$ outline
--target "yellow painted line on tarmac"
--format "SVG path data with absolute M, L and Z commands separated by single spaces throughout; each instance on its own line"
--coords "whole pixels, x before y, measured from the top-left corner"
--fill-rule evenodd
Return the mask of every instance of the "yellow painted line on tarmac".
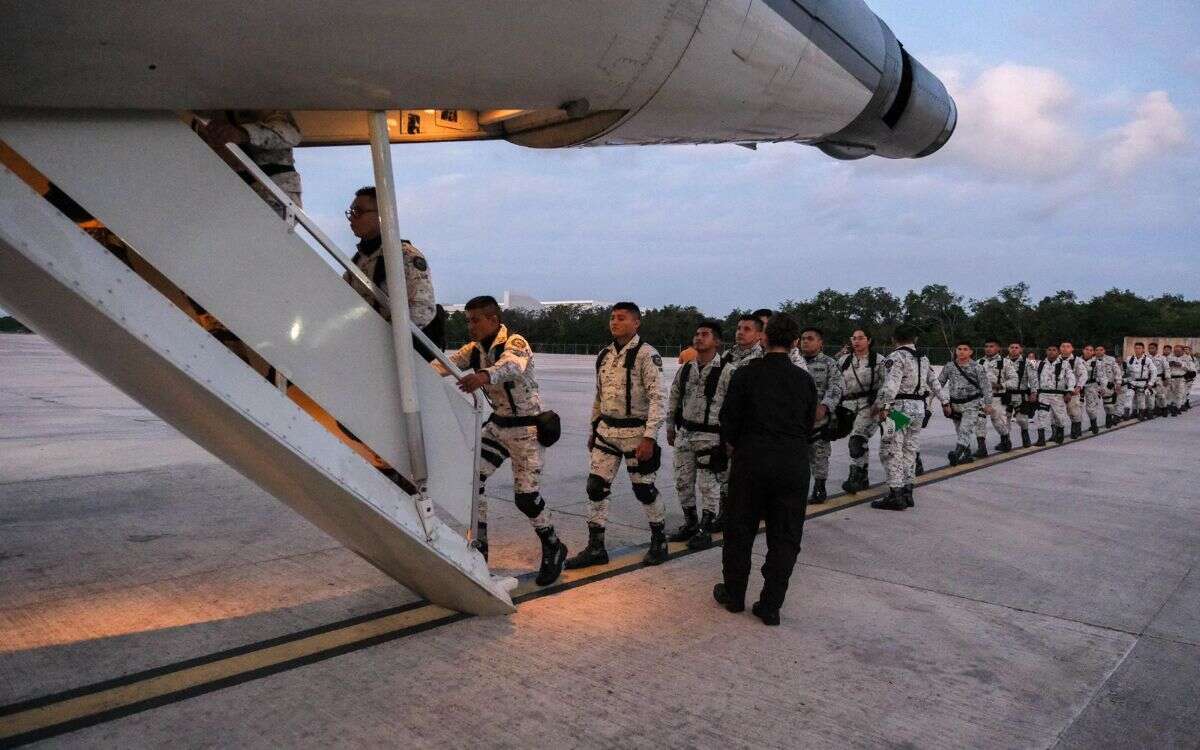
M 165 705 L 434 628 L 470 617 L 430 603 L 416 603 L 241 647 L 32 700 L 0 707 L 0 748 L 21 745 Z M 554 585 L 539 588 L 527 574 L 512 593 L 517 603 L 562 592 L 642 568 L 643 546 L 616 551 L 608 564 L 580 570 L 566 570 Z M 915 480 L 919 487 L 1058 447 L 1052 443 L 1044 447 L 1020 448 L 961 465 L 930 470 Z M 806 518 L 814 518 L 868 502 L 886 494 L 887 486 L 877 485 L 857 494 L 837 494 L 821 505 L 809 505 Z M 668 544 L 671 559 L 696 553 L 681 542 Z M 1100 436 L 1138 423 L 1125 422 L 1102 432 Z M 722 534 L 714 534 L 714 547 L 721 545 Z M 1063 444 L 1069 445 L 1095 436 L 1089 435 Z

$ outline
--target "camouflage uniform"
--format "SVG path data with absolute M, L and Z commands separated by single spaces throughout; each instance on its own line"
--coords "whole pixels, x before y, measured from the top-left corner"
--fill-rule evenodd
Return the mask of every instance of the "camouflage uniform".
M 808 369 L 806 361 L 803 355 L 799 349 L 794 347 L 789 352 L 789 359 L 792 364 L 807 372 Z
M 829 411 L 824 419 L 817 422 L 813 430 L 813 439 L 810 444 L 810 460 L 812 480 L 822 482 L 827 480 L 831 447 L 828 432 L 825 428 L 829 427 L 845 388 L 843 377 L 836 360 L 822 352 L 810 357 L 806 355 L 803 359 L 815 385 L 819 405 L 824 404 Z
M 1019 388 L 1019 380 L 1017 366 L 1008 356 L 999 353 L 991 357 L 986 356 L 980 359 L 979 363 L 987 375 L 989 386 L 982 405 L 990 405 L 993 409 L 990 419 L 993 427 L 1002 440 L 1010 435 L 1011 426 L 1008 412 L 1002 398 L 1003 395 Z M 987 419 L 985 414 L 978 419 L 975 433 L 977 438 L 986 438 Z
M 1116 358 L 1111 355 L 1105 354 L 1101 361 L 1102 366 L 1105 370 L 1106 380 L 1107 385 L 1103 393 L 1104 410 L 1110 421 L 1117 417 L 1120 409 L 1120 403 L 1123 397 L 1122 367 Z
M 927 406 L 926 399 L 930 393 L 941 396 L 935 384 L 930 382 L 932 371 L 926 358 L 918 355 L 910 345 L 904 345 L 894 350 L 884 361 L 885 376 L 877 398 L 877 406 L 884 418 L 880 444 L 880 459 L 886 471 L 888 486 L 894 490 L 900 490 L 915 483 L 917 456 L 920 450 L 920 436 Z M 895 429 L 894 422 L 886 417 L 893 410 L 901 412 L 911 420 L 904 429 Z
M 405 264 L 405 272 L 410 318 L 419 328 L 426 328 L 436 317 L 436 302 L 428 264 L 422 253 L 407 240 L 401 240 Z M 386 272 L 381 235 L 359 241 L 353 262 L 374 284 L 386 293 Z M 347 273 L 344 277 L 368 303 L 380 310 L 371 294 L 353 277 Z
M 724 355 L 728 362 L 734 365 L 740 365 L 753 359 L 761 358 L 765 354 L 761 344 L 757 343 L 745 350 L 736 346 L 724 353 Z
M 1073 355 L 1064 360 L 1071 369 L 1074 376 L 1077 390 L 1075 397 L 1065 401 L 1066 409 L 1072 425 L 1073 437 L 1077 437 L 1077 432 L 1084 417 L 1084 409 L 1082 388 L 1088 377 L 1087 366 L 1081 356 Z
M 534 374 L 533 352 L 523 336 L 511 333 L 502 324 L 495 337 L 484 345 L 471 341 L 448 357 L 458 368 L 488 373 L 490 382 L 481 388 L 495 410 L 483 427 L 479 478 L 480 488 L 478 519 L 482 529 L 487 527 L 487 505 L 484 486 L 489 477 L 501 466 L 505 459 L 511 459 L 516 507 L 528 517 L 536 530 L 551 527 L 550 515 L 539 493 L 544 450 L 537 439 L 537 430 L 531 419 L 543 411 Z
M 591 453 L 587 492 L 590 503 L 588 524 L 603 529 L 607 522 L 611 484 L 622 462 L 626 465 L 636 497 L 643 505 L 650 524 L 663 524 L 665 516 L 664 506 L 654 482 L 657 468 L 645 472 L 633 454 L 643 438 L 655 439 L 666 415 L 661 385 L 663 361 L 654 348 L 636 335 L 622 347 L 613 342 L 601 352 L 596 363 L 596 394 L 591 415 L 594 443 Z M 626 368 L 632 351 L 632 367 Z
M 1069 418 L 1064 399 L 1067 394 L 1072 393 L 1076 385 L 1074 370 L 1060 357 L 1054 361 L 1044 360 L 1040 361 L 1036 369 L 1036 387 L 1039 405 L 1038 418 L 1038 430 L 1043 431 L 1049 428 L 1065 429 Z
M 701 368 L 695 360 L 686 364 L 677 371 L 669 393 L 667 411 L 671 415 L 676 433 L 674 444 L 674 465 L 676 490 L 681 507 L 695 511 L 697 484 L 703 511 L 717 513 L 722 482 L 726 480 L 727 471 L 716 471 L 711 468 L 714 458 L 714 451 L 723 451 L 724 447 L 720 441 L 719 415 L 730 375 L 735 368 L 727 363 L 723 356 L 717 355 Z
M 1157 375 L 1153 382 L 1153 395 L 1154 401 L 1153 406 L 1161 413 L 1167 405 L 1168 395 L 1169 371 L 1166 358 L 1160 354 L 1150 354 L 1149 356 L 1153 359 Z
M 851 466 L 866 469 L 869 463 L 868 441 L 880 424 L 872 410 L 879 389 L 886 375 L 885 358 L 871 353 L 862 358 L 852 352 L 842 356 L 838 363 L 845 389 L 841 401 L 841 406 L 855 412 L 855 419 L 849 438 L 848 448 Z
M 297 206 L 301 205 L 302 184 L 300 175 L 295 169 L 293 150 L 303 138 L 292 114 L 285 110 L 222 110 L 196 113 L 205 119 L 223 121 L 240 127 L 247 133 L 249 141 L 239 146 Z M 284 213 L 284 207 L 264 188 L 235 163 L 234 167 L 248 184 L 282 217 Z
M 1173 414 L 1177 414 L 1186 401 L 1188 383 L 1185 379 L 1186 373 L 1184 357 L 1173 354 L 1166 358 L 1168 370 L 1168 382 L 1169 386 L 1167 404 Z
M 957 443 L 960 448 L 969 448 L 976 433 L 976 425 L 983 415 L 982 410 L 988 395 L 985 390 L 990 388 L 987 372 L 979 362 L 972 360 L 963 365 L 953 361 L 943 366 L 938 381 L 942 386 L 948 398 L 946 402 L 951 406 L 952 414 L 956 425 Z
M 1108 369 L 1101 359 L 1093 356 L 1090 360 L 1084 359 L 1084 375 L 1081 397 L 1084 415 L 1090 416 L 1092 422 L 1092 432 L 1096 431 L 1104 420 L 1104 393 L 1108 386 Z
M 1153 385 L 1158 376 L 1153 360 L 1148 354 L 1141 357 L 1130 356 L 1125 363 L 1125 382 L 1128 387 L 1126 392 L 1125 405 L 1125 410 L 1143 415 L 1154 406 Z
M 1016 421 L 1022 433 L 1022 440 L 1023 446 L 1028 435 L 1031 418 L 1027 410 L 1022 407 L 1029 402 L 1037 400 L 1033 394 L 1036 389 L 1036 363 L 1032 363 L 1022 355 L 1017 361 L 1008 356 L 1016 379 L 1016 385 L 1008 389 L 1008 410 L 1011 419 Z

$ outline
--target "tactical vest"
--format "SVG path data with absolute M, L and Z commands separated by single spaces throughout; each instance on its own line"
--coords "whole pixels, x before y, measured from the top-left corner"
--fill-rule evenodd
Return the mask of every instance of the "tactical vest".
M 632 387 L 632 376 L 638 352 L 644 343 L 644 341 L 640 340 L 637 344 L 628 350 L 625 355 L 625 363 L 624 365 L 626 374 L 625 383 L 625 403 L 626 417 L 631 417 Z M 595 368 L 598 374 L 609 352 L 607 347 L 601 351 L 596 360 Z
M 704 394 L 706 402 L 703 422 L 699 424 L 686 421 L 683 417 L 684 406 L 692 362 L 685 363 L 680 373 L 680 391 L 673 420 L 676 427 L 686 427 L 692 430 L 704 432 L 716 431 L 720 428 L 714 428 L 709 425 L 710 412 L 716 393 L 721 374 L 728 361 L 723 355 L 717 357 L 717 365 L 712 368 L 706 378 L 704 385 Z
M 877 394 L 878 388 L 876 384 L 877 372 L 877 352 L 870 351 L 868 357 L 868 366 L 871 372 L 871 380 L 866 393 L 843 396 L 842 401 L 851 400 L 856 400 L 865 396 L 867 399 L 868 406 L 873 405 Z M 855 361 L 855 355 L 851 352 L 840 368 L 844 378 L 846 371 L 851 368 Z M 861 387 L 861 382 L 857 380 L 857 373 L 855 372 L 856 381 Z

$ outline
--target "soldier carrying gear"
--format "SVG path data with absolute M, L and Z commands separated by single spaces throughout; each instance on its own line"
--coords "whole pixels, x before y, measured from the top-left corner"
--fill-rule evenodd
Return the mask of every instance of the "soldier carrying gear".
M 961 463 L 971 463 L 974 459 L 970 445 L 976 433 L 976 425 L 982 414 L 991 414 L 990 387 L 987 374 L 982 365 L 972 359 L 973 350 L 969 342 L 959 341 L 955 348 L 955 359 L 943 367 L 939 376 L 939 381 L 948 397 L 943 403 L 943 411 L 946 417 L 950 418 L 956 423 L 957 447 L 947 455 L 951 466 Z
M 1104 413 L 1104 393 L 1108 387 L 1108 368 L 1096 354 L 1095 346 L 1085 345 L 1083 351 L 1083 360 L 1085 367 L 1085 378 L 1082 389 L 1082 397 L 1084 414 L 1092 419 L 1089 431 L 1094 435 L 1098 434 Z
M 623 461 L 629 474 L 634 494 L 645 510 L 651 531 L 650 547 L 642 562 L 657 566 L 667 559 L 664 506 L 654 482 L 661 458 L 656 436 L 665 418 L 665 406 L 661 388 L 662 360 L 659 354 L 638 335 L 641 322 L 640 308 L 632 302 L 619 302 L 611 309 L 609 329 L 614 341 L 601 352 L 596 361 L 596 393 L 591 416 L 593 430 L 589 438 L 590 472 L 587 482 L 589 543 L 585 549 L 567 561 L 566 568 L 577 569 L 609 562 L 604 540 L 612 482 Z
M 1001 353 L 998 339 L 988 339 L 985 343 L 985 355 L 979 362 L 988 376 L 989 387 L 985 391 L 983 405 L 991 407 L 990 420 L 1000 439 L 994 449 L 998 452 L 1003 453 L 1012 450 L 1010 418 L 1007 408 L 1007 394 L 1019 388 L 1019 377 L 1016 364 Z M 987 457 L 986 442 L 987 419 L 981 418 L 977 420 L 976 435 L 978 448 L 974 458 Z
M 507 458 L 512 460 L 515 506 L 529 519 L 542 545 L 542 555 L 536 583 L 543 586 L 553 583 L 561 573 L 569 551 L 557 536 L 540 489 L 544 447 L 539 440 L 538 421 L 543 412 L 534 373 L 533 353 L 525 338 L 509 331 L 501 321 L 501 312 L 497 302 L 491 295 L 472 298 L 465 306 L 470 342 L 449 356 L 459 368 L 473 370 L 459 381 L 459 388 L 467 394 L 481 389 L 492 405 L 494 410 L 482 429 L 477 534 L 472 544 L 487 558 L 488 552 L 486 482 Z M 435 368 L 444 371 L 439 362 Z
M 1193 355 L 1191 348 L 1187 345 L 1183 345 L 1183 354 L 1181 358 L 1183 363 L 1184 376 L 1183 374 L 1184 384 L 1182 387 L 1183 397 L 1183 402 L 1180 406 L 1180 411 L 1183 412 L 1190 410 L 1190 391 L 1193 382 L 1197 376 L 1197 362 Z
M 1075 392 L 1076 383 L 1074 371 L 1060 355 L 1058 348 L 1052 345 L 1046 348 L 1046 357 L 1036 367 L 1036 387 L 1038 399 L 1038 439 L 1034 446 L 1042 447 L 1046 446 L 1046 430 L 1050 427 L 1053 441 L 1061 444 L 1065 441 L 1066 425 L 1069 418 L 1066 408 L 1065 400 Z
M 1071 422 L 1070 438 L 1077 439 L 1082 436 L 1082 421 L 1084 417 L 1083 389 L 1088 377 L 1086 362 L 1074 354 L 1073 343 L 1065 340 L 1060 347 L 1060 354 L 1066 364 L 1072 371 L 1076 384 L 1072 393 L 1064 399 L 1067 412 Z
M 720 497 L 720 489 L 726 475 L 727 463 L 726 446 L 721 442 L 719 415 L 733 367 L 718 351 L 722 336 L 720 324 L 713 320 L 705 320 L 698 325 L 693 340 L 696 357 L 678 370 L 671 386 L 668 401 L 668 413 L 672 416 L 667 428 L 667 442 L 673 447 L 676 491 L 685 517 L 685 524 L 670 535 L 670 542 L 687 542 L 689 549 L 705 549 L 712 545 L 712 534 Z M 698 518 L 696 500 L 697 484 L 702 504 L 702 515 Z
M 920 435 L 924 425 L 927 405 L 926 400 L 930 393 L 944 402 L 944 394 L 930 378 L 932 371 L 927 358 L 916 353 L 915 346 L 915 332 L 908 324 L 896 327 L 894 338 L 895 348 L 885 361 L 885 377 L 877 397 L 874 413 L 881 423 L 880 459 L 886 471 L 889 493 L 886 497 L 871 502 L 871 508 L 899 511 L 915 506 L 913 495 L 917 459 L 920 448 Z M 899 425 L 892 415 L 896 411 L 908 421 Z
M 221 110 L 196 112 L 196 116 L 208 122 L 195 121 L 193 128 L 263 199 L 281 218 L 286 215 L 285 207 L 252 177 L 246 171 L 242 164 L 233 159 L 223 147 L 228 143 L 239 145 L 251 159 L 297 206 L 301 205 L 302 180 L 295 168 L 293 149 L 301 143 L 302 135 L 291 112 L 283 110 Z
M 1152 357 L 1148 356 L 1144 342 L 1134 342 L 1134 353 L 1125 363 L 1125 382 L 1130 386 L 1126 398 L 1126 415 L 1134 417 L 1139 421 L 1145 421 L 1151 418 L 1154 404 L 1153 384 L 1158 378 L 1158 373 Z
M 1164 345 L 1163 353 L 1167 369 L 1166 377 L 1167 383 L 1167 411 L 1170 416 L 1175 417 L 1179 416 L 1182 407 L 1186 399 L 1186 393 L 1187 383 L 1185 379 L 1186 373 L 1184 361 L 1182 354 L 1183 346 Z
M 1155 375 L 1151 382 L 1151 389 L 1153 400 L 1151 411 L 1153 417 L 1166 416 L 1167 393 L 1169 374 L 1166 358 L 1159 353 L 1157 342 L 1151 342 L 1148 346 L 1148 355 L 1154 363 Z
M 1106 429 L 1115 426 L 1120 419 L 1119 404 L 1122 397 L 1122 369 L 1119 362 L 1112 356 L 1108 354 L 1104 345 L 1096 345 L 1095 350 L 1096 358 L 1100 361 L 1100 365 L 1105 371 L 1105 380 L 1107 384 L 1102 393 Z
M 879 426 L 879 422 L 872 409 L 886 373 L 884 358 L 871 351 L 872 338 L 866 330 L 861 328 L 853 331 L 850 341 L 851 351 L 841 356 L 838 365 L 846 389 L 840 402 L 842 407 L 854 413 L 854 420 L 848 440 L 848 450 L 850 461 L 849 476 L 842 486 L 844 491 L 852 494 L 868 488 L 869 440 Z
M 846 388 L 837 360 L 822 352 L 823 334 L 820 328 L 808 327 L 802 330 L 800 338 L 800 350 L 803 355 L 805 366 L 815 384 L 818 401 L 809 449 L 813 484 L 809 502 L 813 504 L 823 504 L 827 498 L 826 484 L 831 450 L 831 420 Z
M 1014 342 L 1008 346 L 1008 358 L 1016 377 L 1016 385 L 1007 389 L 1005 393 L 1005 402 L 1011 418 L 1015 419 L 1020 428 L 1022 447 L 1027 448 L 1032 445 L 1029 429 L 1030 419 L 1036 412 L 1036 397 L 1032 395 L 1036 388 L 1036 365 L 1024 356 L 1022 344 Z

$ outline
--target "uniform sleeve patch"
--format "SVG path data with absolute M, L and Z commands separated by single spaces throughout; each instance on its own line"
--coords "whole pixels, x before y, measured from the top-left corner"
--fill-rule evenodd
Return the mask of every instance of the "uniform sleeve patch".
M 412 262 L 413 266 L 419 271 L 423 272 L 427 270 L 428 266 L 426 260 L 421 256 L 414 256 Z
M 885 360 L 884 365 L 886 369 L 890 370 L 893 366 L 895 364 L 893 360 L 889 358 Z
M 657 354 L 652 354 L 651 359 L 654 365 L 661 369 L 663 366 L 663 362 L 661 356 Z
M 509 345 L 515 348 L 526 349 L 530 347 L 527 342 L 523 337 L 517 336 L 513 336 L 508 339 Z

